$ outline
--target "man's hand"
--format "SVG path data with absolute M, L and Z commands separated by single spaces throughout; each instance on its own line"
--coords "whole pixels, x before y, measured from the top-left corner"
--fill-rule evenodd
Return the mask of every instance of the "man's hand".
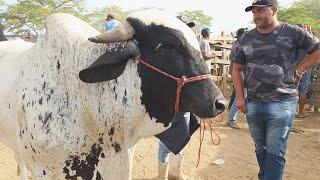
M 302 77 L 302 74 L 299 73 L 297 69 L 295 73 L 296 82 L 296 86 L 299 87 L 300 81 Z
M 237 98 L 236 102 L 237 100 L 237 107 L 242 113 L 247 114 L 247 107 L 246 102 L 244 98 Z

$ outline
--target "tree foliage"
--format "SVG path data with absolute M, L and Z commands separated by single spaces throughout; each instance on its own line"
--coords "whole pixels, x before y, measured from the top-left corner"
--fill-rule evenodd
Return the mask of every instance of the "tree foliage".
M 39 32 L 44 26 L 44 22 L 46 17 L 51 14 L 60 12 L 72 14 L 83 19 L 86 19 L 85 12 L 84 0 L 20 0 L 16 3 L 3 5 L 5 6 L 5 10 L 0 13 L 0 19 L 4 19 L 4 24 L 7 30 L 7 31 L 11 32 L 16 35 L 32 35 L 37 36 Z
M 304 7 L 309 10 L 311 17 L 315 18 L 316 19 L 320 20 L 320 0 L 301 0 L 300 4 Z
M 313 9 L 313 5 L 315 7 L 319 7 L 320 9 L 320 0 L 304 0 L 293 3 L 289 8 L 280 8 L 280 10 L 278 14 L 278 19 L 281 21 L 286 22 L 292 24 L 300 24 L 305 25 L 307 24 L 312 26 L 312 29 L 319 37 L 320 33 L 320 14 L 319 10 Z
M 198 31 L 205 27 L 211 27 L 213 19 L 212 17 L 205 14 L 204 11 L 200 10 L 185 10 L 187 11 L 179 12 L 178 15 L 179 15 L 186 18 L 188 21 L 192 21 L 196 24 L 195 29 Z

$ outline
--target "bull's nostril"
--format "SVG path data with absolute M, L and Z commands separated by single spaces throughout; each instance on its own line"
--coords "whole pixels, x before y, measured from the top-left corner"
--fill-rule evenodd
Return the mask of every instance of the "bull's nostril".
M 224 111 L 226 106 L 226 104 L 224 100 L 216 100 L 215 102 L 215 106 L 218 111 Z

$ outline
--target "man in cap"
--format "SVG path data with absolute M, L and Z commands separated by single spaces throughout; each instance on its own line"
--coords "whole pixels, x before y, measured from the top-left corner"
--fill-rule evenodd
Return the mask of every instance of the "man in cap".
M 105 26 L 104 26 L 106 31 L 107 31 L 118 26 L 120 23 L 118 20 L 115 20 L 114 15 L 109 13 L 108 13 L 105 19 L 106 21 Z
M 208 67 L 210 73 L 211 69 L 211 59 L 215 57 L 215 54 L 212 53 L 210 47 L 209 41 L 210 35 L 210 29 L 208 28 L 203 28 L 201 31 L 202 38 L 201 38 L 199 42 L 201 53 L 202 51 L 202 55 Z
M 319 62 L 320 56 L 319 40 L 302 28 L 279 22 L 277 18 L 278 9 L 276 0 L 256 0 L 244 10 L 247 12 L 252 11 L 254 21 L 256 28 L 244 34 L 236 43 L 234 58 L 234 63 L 232 73 L 233 81 L 236 92 L 238 109 L 245 114 L 248 122 L 251 135 L 255 143 L 256 156 L 260 169 L 258 176 L 260 180 L 281 180 L 282 178 L 285 165 L 285 155 L 288 138 L 294 117 L 298 98 L 298 92 L 297 88 L 301 77 L 306 71 Z M 295 49 L 301 49 L 305 51 L 309 54 L 301 63 L 295 66 L 293 57 Z M 247 97 L 245 100 L 244 91 L 245 86 L 247 90 Z
M 236 104 L 236 99 L 235 101 L 236 94 L 234 90 L 232 92 L 229 104 L 229 110 L 227 122 L 227 126 L 228 126 L 235 129 L 240 129 L 236 121 L 237 119 L 238 110 Z M 231 49 L 230 59 L 229 74 L 232 75 L 232 71 L 234 56 L 233 56 L 235 48 L 235 45 L 237 41 L 235 41 Z M 238 40 L 246 31 L 247 33 L 247 28 L 239 28 L 236 33 L 235 39 L 236 37 L 237 39 Z

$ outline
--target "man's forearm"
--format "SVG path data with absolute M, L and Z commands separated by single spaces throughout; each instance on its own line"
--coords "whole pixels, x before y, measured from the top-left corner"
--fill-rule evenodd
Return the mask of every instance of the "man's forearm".
M 307 57 L 304 61 L 299 64 L 296 69 L 299 76 L 300 75 L 301 75 L 307 71 L 311 68 L 318 63 L 319 63 L 320 59 L 320 48 L 317 49 L 319 50 L 317 50 L 308 56 Z
M 208 60 L 215 57 L 215 55 L 213 53 L 209 52 L 204 52 L 203 55 L 204 59 L 207 60 Z

